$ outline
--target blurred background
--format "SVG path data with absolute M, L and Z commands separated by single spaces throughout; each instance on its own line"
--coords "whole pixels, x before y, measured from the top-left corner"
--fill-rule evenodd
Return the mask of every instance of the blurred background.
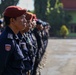
M 44 20 L 42 21 L 47 21 L 50 25 L 51 26 L 49 32 L 49 36 L 52 37 L 69 37 L 67 38 L 72 37 L 76 37 L 76 0 L 0 0 L 0 18 L 2 21 L 3 13 L 4 9 L 8 6 L 12 5 L 16 5 L 26 9 L 31 12 L 35 14 L 36 14 L 37 18 Z

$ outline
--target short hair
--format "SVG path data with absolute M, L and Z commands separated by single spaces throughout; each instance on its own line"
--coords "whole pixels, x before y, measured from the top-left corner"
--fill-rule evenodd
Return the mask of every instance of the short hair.
M 11 17 L 4 16 L 4 26 L 9 26 Z M 16 19 L 15 17 L 14 19 Z

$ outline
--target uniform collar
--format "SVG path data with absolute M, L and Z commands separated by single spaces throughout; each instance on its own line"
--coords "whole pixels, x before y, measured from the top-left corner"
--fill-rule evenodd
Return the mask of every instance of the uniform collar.
M 22 38 L 22 34 L 20 32 L 17 34 L 19 39 L 21 40 Z
M 16 39 L 17 37 L 9 26 L 7 26 L 6 29 L 7 33 L 8 31 L 7 38 L 12 39 Z

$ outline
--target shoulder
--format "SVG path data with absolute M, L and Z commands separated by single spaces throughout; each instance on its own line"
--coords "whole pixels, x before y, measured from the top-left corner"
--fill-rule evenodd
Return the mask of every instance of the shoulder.
M 12 42 L 13 39 L 9 34 L 5 35 L 7 34 L 4 35 L 3 33 L 0 37 L 0 49 L 4 50 L 9 51 L 14 47 L 13 40 Z M 8 36 L 9 36 L 9 37 L 8 38 Z

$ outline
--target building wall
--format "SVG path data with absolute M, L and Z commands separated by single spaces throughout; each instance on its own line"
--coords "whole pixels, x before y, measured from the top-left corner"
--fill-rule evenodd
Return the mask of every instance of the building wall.
M 76 0 L 61 0 L 61 2 L 62 2 L 65 9 L 76 9 Z

